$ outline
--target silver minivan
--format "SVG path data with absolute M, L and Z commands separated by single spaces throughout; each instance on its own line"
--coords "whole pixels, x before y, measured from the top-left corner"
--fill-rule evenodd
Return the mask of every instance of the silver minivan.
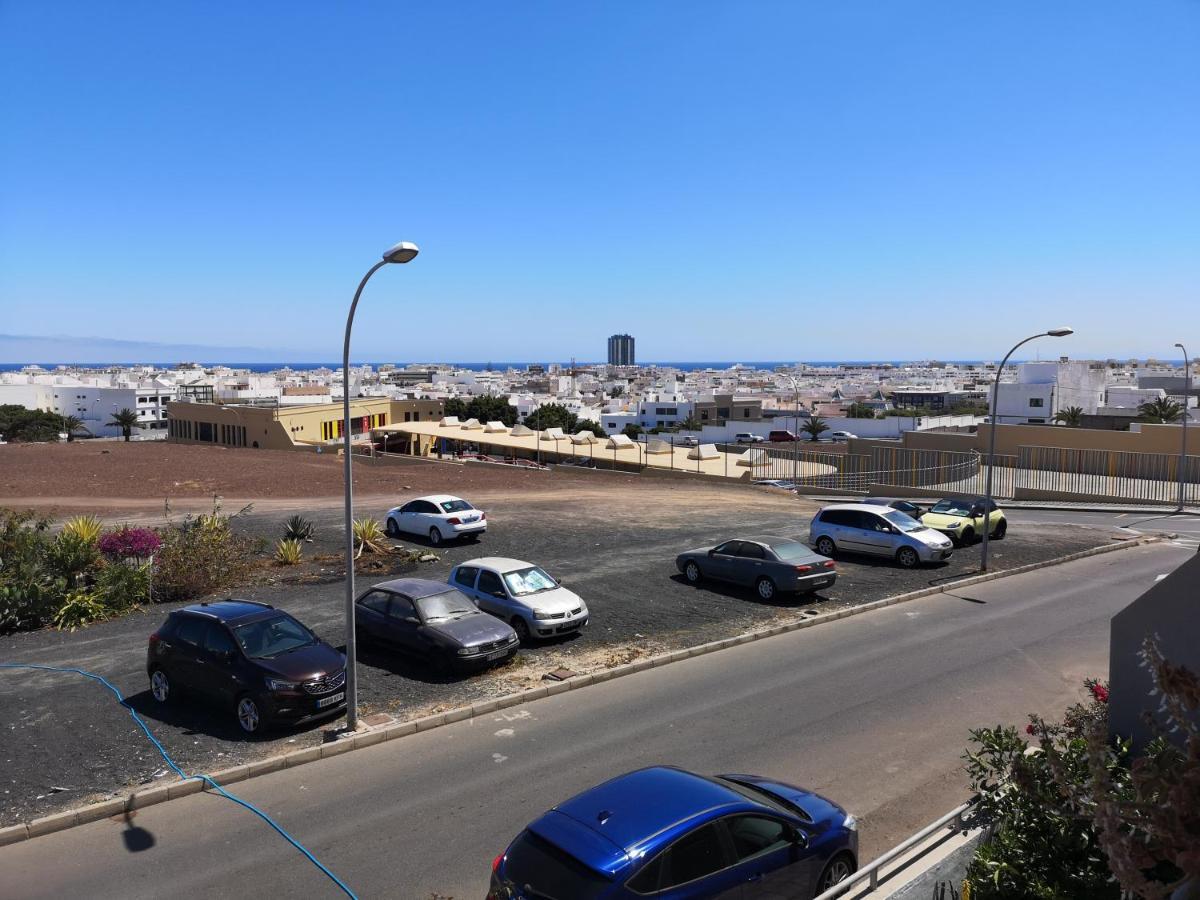
M 859 503 L 830 505 L 820 510 L 811 522 L 809 540 L 811 546 L 821 555 L 831 557 L 838 552 L 868 554 L 893 558 L 903 567 L 912 568 L 923 562 L 935 562 L 947 559 L 953 554 L 953 543 L 939 532 L 897 510 Z

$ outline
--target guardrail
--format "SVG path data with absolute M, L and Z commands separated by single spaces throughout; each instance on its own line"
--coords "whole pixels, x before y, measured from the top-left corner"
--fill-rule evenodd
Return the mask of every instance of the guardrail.
M 835 885 L 813 900 L 832 900 L 843 895 L 857 885 L 864 881 L 869 881 L 869 888 L 874 891 L 879 885 L 879 870 L 887 865 L 937 832 L 949 826 L 952 833 L 963 830 L 965 814 L 976 804 L 978 798 L 973 798 L 922 829 L 856 872 L 849 878 Z

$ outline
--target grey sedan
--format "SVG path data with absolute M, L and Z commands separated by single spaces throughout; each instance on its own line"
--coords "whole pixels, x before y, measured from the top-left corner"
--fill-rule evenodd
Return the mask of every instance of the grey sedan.
M 355 607 L 356 627 L 361 639 L 405 653 L 425 657 L 441 668 L 462 668 L 473 664 L 482 665 L 506 659 L 517 652 L 519 641 L 515 631 L 506 623 L 481 611 L 461 592 L 443 582 L 414 578 L 389 581 L 376 585 L 358 598 Z
M 764 600 L 772 600 L 778 591 L 808 593 L 833 585 L 836 579 L 836 565 L 833 560 L 814 552 L 798 540 L 780 537 L 753 537 L 726 541 L 714 547 L 696 549 L 680 554 L 675 562 L 678 569 L 692 585 L 708 578 L 754 587 L 759 597 Z

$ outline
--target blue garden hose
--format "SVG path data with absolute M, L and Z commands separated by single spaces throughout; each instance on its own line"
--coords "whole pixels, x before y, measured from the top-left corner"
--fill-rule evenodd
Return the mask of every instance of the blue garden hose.
M 348 886 L 269 816 L 253 805 L 229 792 L 207 774 L 187 775 L 174 761 L 135 710 L 127 703 L 120 690 L 102 676 L 78 668 L 31 664 L 0 663 L 0 668 L 13 669 L 29 669 L 76 674 L 97 681 L 115 695 L 121 705 L 126 708 L 133 719 L 160 753 L 167 764 L 182 780 L 198 779 L 211 787 L 220 795 L 243 807 L 258 816 L 310 861 L 350 898 L 358 899 Z

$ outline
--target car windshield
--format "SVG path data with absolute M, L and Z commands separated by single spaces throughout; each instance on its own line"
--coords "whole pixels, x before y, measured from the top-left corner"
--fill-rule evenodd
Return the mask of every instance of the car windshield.
M 439 504 L 442 510 L 446 513 L 451 513 L 464 511 L 474 509 L 466 500 L 456 499 L 457 500 L 446 501 Z
M 558 586 L 556 581 L 540 567 L 532 566 L 527 568 L 507 573 L 503 577 L 510 594 L 515 597 L 527 595 L 555 588 Z
M 445 592 L 415 599 L 414 603 L 423 621 L 428 622 L 455 619 L 478 612 L 476 608 L 466 596 L 455 588 Z
M 813 555 L 811 550 L 805 545 L 799 542 L 793 541 L 785 541 L 787 542 L 771 543 L 770 547 L 772 550 L 781 561 L 789 562 L 808 557 Z
M 960 500 L 946 499 L 940 501 L 931 508 L 931 512 L 962 516 L 969 516 L 972 504 L 967 500 Z
M 921 530 L 924 528 L 919 522 L 906 514 L 897 510 L 893 510 L 883 514 L 885 519 L 896 528 L 902 532 L 911 532 Z
M 311 632 L 296 620 L 284 613 L 273 617 L 236 627 L 232 630 L 238 642 L 247 657 L 254 658 L 271 658 L 316 643 L 317 639 Z

